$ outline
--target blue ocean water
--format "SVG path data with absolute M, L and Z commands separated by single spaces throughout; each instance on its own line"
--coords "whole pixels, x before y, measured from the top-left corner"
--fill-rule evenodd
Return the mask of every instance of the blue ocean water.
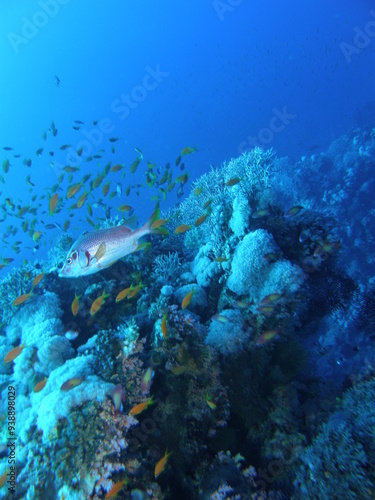
M 374 498 L 374 273 L 375 64 L 375 8 L 371 1 L 251 1 L 242 0 L 113 2 L 106 4 L 84 0 L 2 0 L 0 7 L 0 172 L 1 294 L 0 379 L 1 383 L 0 496 L 8 498 L 159 498 Z

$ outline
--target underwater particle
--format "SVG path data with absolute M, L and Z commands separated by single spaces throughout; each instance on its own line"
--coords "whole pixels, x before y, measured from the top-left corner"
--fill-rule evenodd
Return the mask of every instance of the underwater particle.
M 75 297 L 71 305 L 71 310 L 73 315 L 75 316 L 78 314 L 79 308 L 79 300 L 81 297 L 81 295 L 77 296 L 76 292 L 75 295 Z
M 59 87 L 60 83 L 60 80 L 58 76 L 56 74 L 54 77 L 54 83 L 56 87 Z
M 190 304 L 194 291 L 193 287 L 190 292 L 187 294 L 185 296 L 182 301 L 182 302 L 181 306 L 183 310 L 184 309 Z
M 110 295 L 111 294 L 106 294 L 105 290 L 104 290 L 101 296 L 96 299 L 95 300 L 92 304 L 90 310 L 90 315 L 92 316 L 96 314 L 101 308 L 104 304 L 105 303 L 105 299 L 109 297 Z
M 19 356 L 25 347 L 23 343 L 21 346 L 18 346 L 10 350 L 6 355 L 4 359 L 4 364 L 11 362 Z
M 147 399 L 147 401 L 140 403 L 136 405 L 131 409 L 129 413 L 134 416 L 139 414 L 146 410 L 149 406 L 156 403 L 155 399 L 154 401 L 154 396 L 152 395 L 151 397 Z
M 155 475 L 155 479 L 163 472 L 167 464 L 169 456 L 174 452 L 172 451 L 168 453 L 166 449 L 165 455 L 156 463 L 154 474 Z
M 72 377 L 74 378 L 69 379 L 61 385 L 60 390 L 64 391 L 68 391 L 80 385 L 85 379 L 85 377 Z
M 18 306 L 22 304 L 28 300 L 29 300 L 32 295 L 32 292 L 28 292 L 30 293 L 22 294 L 15 299 L 12 304 L 14 305 L 12 306 Z
M 33 392 L 36 393 L 40 392 L 45 386 L 47 382 L 48 378 L 46 376 L 45 378 L 34 385 Z
M 114 484 L 111 488 L 107 493 L 105 497 L 105 499 L 111 499 L 115 497 L 128 483 L 128 479 L 126 477 L 125 479 Z

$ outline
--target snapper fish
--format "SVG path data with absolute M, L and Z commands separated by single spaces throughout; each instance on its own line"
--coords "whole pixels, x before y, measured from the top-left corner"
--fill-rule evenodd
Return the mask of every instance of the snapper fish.
M 98 272 L 109 267 L 127 255 L 137 251 L 140 239 L 149 234 L 161 234 L 161 230 L 150 228 L 157 217 L 157 210 L 142 227 L 133 231 L 124 225 L 94 231 L 83 234 L 73 245 L 69 251 L 63 266 L 58 277 L 73 278 L 90 275 Z

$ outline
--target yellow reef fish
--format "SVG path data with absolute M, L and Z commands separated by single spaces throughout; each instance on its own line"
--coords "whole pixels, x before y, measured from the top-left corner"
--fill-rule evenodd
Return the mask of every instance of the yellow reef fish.
M 220 263 L 227 262 L 229 259 L 226 257 L 217 257 L 213 260 L 216 260 L 214 261 Z
M 87 198 L 88 194 L 89 194 L 87 190 L 85 190 L 85 192 L 81 195 L 77 201 L 77 208 L 81 208 L 82 207 L 84 203 Z
M 178 226 L 177 226 L 174 232 L 175 236 L 176 235 L 182 234 L 191 229 L 191 225 L 186 224 L 182 224 Z
M 168 453 L 166 449 L 165 455 L 156 463 L 155 470 L 154 475 L 155 473 L 155 479 L 162 473 L 166 466 L 168 461 L 169 456 L 174 452 L 172 451 Z
M 125 256 L 134 252 L 138 249 L 138 241 L 143 237 L 149 234 L 160 234 L 160 229 L 151 229 L 151 226 L 155 219 L 154 213 L 147 222 L 140 228 L 134 231 L 128 228 L 124 225 L 102 229 L 84 234 L 75 242 L 69 251 L 63 267 L 59 274 L 60 277 L 65 277 L 70 278 L 90 275 L 107 268 Z
M 183 148 L 180 154 L 181 157 L 184 156 L 191 154 L 196 151 L 196 145 L 193 147 L 187 147 Z
M 78 192 L 82 185 L 81 183 L 76 183 L 69 187 L 67 191 L 66 198 L 69 199 L 71 198 Z
M 134 297 L 139 291 L 143 286 L 144 285 L 140 282 L 137 286 L 134 287 L 131 285 L 129 294 L 128 294 L 127 298 L 130 299 Z
M 40 283 L 44 276 L 44 272 L 41 273 L 34 277 L 32 285 L 32 287 L 34 287 L 38 285 Z
M 13 306 L 17 306 L 22 304 L 31 298 L 32 294 L 32 292 L 28 292 L 30 293 L 23 294 L 17 297 L 13 302 Z
M 153 396 L 151 396 L 147 401 L 140 403 L 135 406 L 130 410 L 130 414 L 133 415 L 137 415 L 141 413 L 146 410 L 149 406 L 156 403 Z
M 267 216 L 271 214 L 270 213 L 269 209 L 265 208 L 266 209 L 261 209 L 253 212 L 251 217 L 254 219 L 259 219 Z
M 262 305 L 264 305 L 276 302 L 280 300 L 283 296 L 281 293 L 271 293 L 263 298 L 260 302 L 259 304 Z
M 96 299 L 92 304 L 90 310 L 90 315 L 92 316 L 96 314 L 101 308 L 105 302 L 105 299 L 109 297 L 110 295 L 111 294 L 106 294 L 105 290 L 104 290 L 101 296 Z
M 197 227 L 201 225 L 205 220 L 206 219 L 208 214 L 207 213 L 203 215 L 199 217 L 198 217 L 194 223 L 194 226 Z
M 65 382 L 61 385 L 60 390 L 65 391 L 66 391 L 70 390 L 79 385 L 85 380 L 85 377 L 73 377 Z
M 287 211 L 284 215 L 284 217 L 289 218 L 294 216 L 298 214 L 303 208 L 303 207 L 298 205 L 293 207 L 292 207 L 289 209 Z
M 59 198 L 59 195 L 56 193 L 50 198 L 49 203 L 49 215 L 53 215 L 57 206 Z
M 125 211 L 129 211 L 133 208 L 131 206 L 124 204 L 122 204 L 119 208 L 118 206 L 118 211 L 127 212 Z
M 41 231 L 36 231 L 34 232 L 32 237 L 34 242 L 40 241 L 38 240 L 40 239 L 42 234 Z
M 269 342 L 273 339 L 277 337 L 279 334 L 280 333 L 279 330 L 270 330 L 263 332 L 257 340 L 256 343 L 257 346 L 263 345 Z
M 194 189 L 194 194 L 195 196 L 199 196 L 201 193 L 203 189 L 203 187 L 198 187 Z
M 8 471 L 4 472 L 0 477 L 0 488 L 6 483 L 8 476 Z
M 116 303 L 121 301 L 125 299 L 129 294 L 131 290 L 131 287 L 127 287 L 129 288 L 124 289 L 117 294 L 116 299 L 115 298 Z
M 193 287 L 190 292 L 183 298 L 181 306 L 183 310 L 184 309 L 190 304 L 194 291 Z
M 14 360 L 15 359 L 20 355 L 24 348 L 25 347 L 23 343 L 21 346 L 18 346 L 10 350 L 6 355 L 4 359 L 4 363 L 6 364 Z
M 166 312 L 163 316 L 161 324 L 161 330 L 164 338 L 167 338 L 168 333 L 167 326 L 167 314 Z
M 105 497 L 106 500 L 109 499 L 115 498 L 120 491 L 128 484 L 128 480 L 126 477 L 125 479 L 114 484 L 111 488 L 107 493 Z
M 169 220 L 170 219 L 158 219 L 153 222 L 151 226 L 151 229 L 155 229 L 161 227 L 166 224 Z
M 130 165 L 130 171 L 131 173 L 135 173 L 135 170 L 136 172 L 138 166 L 141 161 L 141 160 L 142 159 L 138 158 Z
M 104 196 L 106 196 L 108 193 L 110 187 L 110 183 L 108 180 L 104 185 L 102 189 L 103 195 Z
M 63 226 L 64 231 L 67 231 L 70 225 L 70 220 L 68 220 L 70 219 L 66 220 Z
M 33 392 L 37 393 L 41 391 L 45 386 L 47 382 L 47 377 L 44 378 L 44 379 L 34 385 Z
M 233 186 L 239 183 L 239 182 L 243 179 L 239 177 L 235 177 L 233 178 L 232 178 L 227 181 L 226 181 L 225 185 L 229 187 Z
M 111 167 L 110 170 L 112 172 L 116 172 L 120 171 L 123 167 L 123 165 L 115 165 Z
M 72 314 L 75 316 L 78 314 L 79 308 L 79 300 L 81 296 L 82 295 L 77 296 L 77 295 L 75 292 L 75 297 L 71 305 Z

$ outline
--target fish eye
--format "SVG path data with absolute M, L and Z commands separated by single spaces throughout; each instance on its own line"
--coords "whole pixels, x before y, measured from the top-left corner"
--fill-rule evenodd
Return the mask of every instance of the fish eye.
M 72 262 L 72 258 L 68 257 L 66 260 L 66 261 L 69 266 Z

